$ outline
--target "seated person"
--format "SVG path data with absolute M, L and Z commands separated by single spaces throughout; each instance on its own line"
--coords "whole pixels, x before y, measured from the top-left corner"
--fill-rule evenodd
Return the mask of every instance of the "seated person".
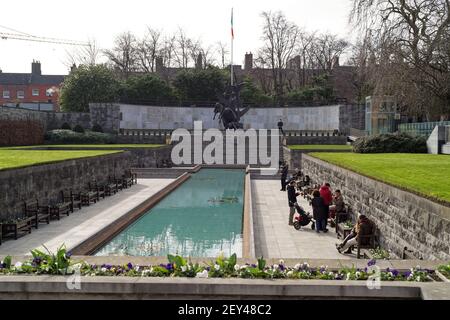
M 333 197 L 332 201 L 332 205 L 330 207 L 330 216 L 333 220 L 335 218 L 336 214 L 336 213 L 345 212 L 345 204 L 340 190 L 336 190 Z
M 366 236 L 372 234 L 374 226 L 373 222 L 364 215 L 360 215 L 356 224 L 352 231 L 344 240 L 341 244 L 337 245 L 337 250 L 341 253 L 351 253 L 351 248 L 358 244 L 358 236 Z M 362 243 L 363 245 L 367 244 L 365 238 Z

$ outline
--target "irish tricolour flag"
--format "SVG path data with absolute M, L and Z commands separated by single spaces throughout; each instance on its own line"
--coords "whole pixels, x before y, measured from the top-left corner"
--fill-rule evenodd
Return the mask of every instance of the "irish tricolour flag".
M 231 15 L 231 35 L 234 40 L 234 33 L 233 18 L 233 10 L 232 8 Z

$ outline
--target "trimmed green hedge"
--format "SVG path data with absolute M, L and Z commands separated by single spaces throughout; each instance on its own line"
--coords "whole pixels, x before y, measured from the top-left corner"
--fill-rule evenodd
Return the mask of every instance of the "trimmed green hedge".
M 46 133 L 45 138 L 46 142 L 50 144 L 108 144 L 112 144 L 116 143 L 116 136 L 110 134 L 98 132 L 88 131 L 87 130 L 83 133 L 75 132 L 71 130 L 64 130 L 53 130 Z
M 357 153 L 427 153 L 426 139 L 424 137 L 412 136 L 402 133 L 400 134 L 384 134 L 360 138 L 353 144 L 353 151 Z

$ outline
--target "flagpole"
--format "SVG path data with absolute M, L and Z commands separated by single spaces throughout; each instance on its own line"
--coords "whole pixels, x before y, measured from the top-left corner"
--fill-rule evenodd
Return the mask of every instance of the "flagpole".
M 231 14 L 231 67 L 230 65 L 231 71 L 231 82 L 230 82 L 233 87 L 234 83 L 234 66 L 233 68 L 234 61 L 233 63 L 234 57 L 234 25 L 233 27 L 234 21 L 234 16 L 233 18 L 234 11 L 232 7 Z

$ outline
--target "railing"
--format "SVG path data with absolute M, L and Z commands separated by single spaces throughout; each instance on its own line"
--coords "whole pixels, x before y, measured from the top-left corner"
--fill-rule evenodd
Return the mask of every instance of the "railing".
M 175 101 L 153 100 L 122 99 L 118 103 L 134 105 L 153 106 L 176 107 L 185 107 L 208 108 L 214 108 L 217 101 L 219 100 L 211 101 Z M 314 101 L 308 101 L 292 103 L 284 103 L 281 105 L 275 102 L 271 103 L 260 104 L 252 103 L 243 103 L 244 107 L 259 108 L 264 108 L 285 107 L 289 108 L 302 107 L 325 106 L 333 105 L 346 104 L 349 102 L 345 99 L 330 99 L 332 100 Z
M 399 124 L 398 128 L 399 132 L 404 133 L 405 133 L 416 136 L 423 136 L 428 137 L 432 132 L 437 125 L 445 126 L 449 126 L 450 125 L 450 121 L 442 121 L 438 122 L 434 122 L 412 123 L 407 123 Z
M 350 136 L 360 138 L 360 137 L 364 137 L 368 135 L 368 132 L 366 130 L 362 130 L 353 128 L 350 128 Z
M 285 137 L 333 137 L 342 136 L 343 134 L 337 130 L 284 130 L 285 134 Z

